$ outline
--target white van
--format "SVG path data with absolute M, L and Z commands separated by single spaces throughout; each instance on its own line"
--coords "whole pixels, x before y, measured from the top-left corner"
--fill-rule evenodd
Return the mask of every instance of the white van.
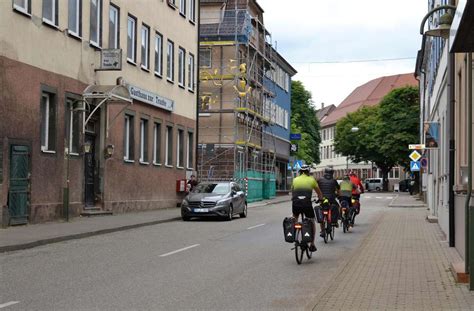
M 373 190 L 377 191 L 381 191 L 383 188 L 383 179 L 381 178 L 367 178 L 365 181 L 365 185 L 366 191 L 373 191 Z

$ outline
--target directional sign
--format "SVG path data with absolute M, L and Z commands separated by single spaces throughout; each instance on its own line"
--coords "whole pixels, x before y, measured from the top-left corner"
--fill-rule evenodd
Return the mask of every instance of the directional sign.
M 291 144 L 290 149 L 291 152 L 297 152 L 298 150 L 298 144 Z
M 425 149 L 425 145 L 423 144 L 409 144 L 409 149 L 412 150 L 421 150 Z
M 420 160 L 421 156 L 420 153 L 415 150 L 409 155 L 409 157 L 412 161 L 416 161 Z
M 410 164 L 410 169 L 412 172 L 419 171 L 420 171 L 420 166 L 421 166 L 420 162 L 416 161 L 411 161 Z
M 290 140 L 301 140 L 301 134 L 299 133 L 290 133 Z
M 421 167 L 426 168 L 428 165 L 428 159 L 426 158 L 422 158 L 420 161 Z

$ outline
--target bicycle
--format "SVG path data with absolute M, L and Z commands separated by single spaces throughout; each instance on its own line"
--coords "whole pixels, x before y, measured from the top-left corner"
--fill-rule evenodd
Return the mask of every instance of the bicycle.
M 352 200 L 352 207 L 351 216 L 350 221 L 351 219 L 351 225 L 354 226 L 355 222 L 355 218 L 360 212 L 360 202 L 358 198 L 357 197 L 353 197 Z
M 344 233 L 348 232 L 351 225 L 353 213 L 352 208 L 351 209 L 348 205 L 348 203 L 346 200 L 342 200 L 341 203 L 341 219 L 343 230 Z
M 322 228 L 325 228 L 322 232 L 324 241 L 327 245 L 328 239 L 328 235 L 331 240 L 335 239 L 334 238 L 335 232 L 335 224 L 332 224 L 332 213 L 330 204 L 324 207 L 320 208 L 322 209 Z
M 294 248 L 295 252 L 295 257 L 298 265 L 300 263 L 301 265 L 305 252 L 308 260 L 312 258 L 312 253 L 310 250 L 311 242 L 304 242 L 303 239 L 303 231 L 302 233 L 303 223 L 305 219 L 307 219 L 311 220 L 310 218 L 306 218 L 302 212 L 301 216 L 302 220 L 301 222 L 297 221 L 296 221 L 294 225 L 295 231 L 295 241 L 294 243 L 295 247 L 291 249 L 293 250 Z M 315 233 L 314 228 L 312 228 L 313 233 L 313 237 Z

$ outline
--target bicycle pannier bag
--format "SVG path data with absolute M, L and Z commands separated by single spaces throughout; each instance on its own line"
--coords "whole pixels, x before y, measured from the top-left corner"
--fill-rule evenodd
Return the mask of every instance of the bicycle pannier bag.
M 283 225 L 284 235 L 285 241 L 289 243 L 293 243 L 295 240 L 295 219 L 292 217 L 285 217 L 283 221 Z
M 308 243 L 308 242 L 312 242 L 313 238 L 313 233 L 311 220 L 305 218 L 302 223 L 302 227 L 301 231 L 302 235 L 302 241 Z

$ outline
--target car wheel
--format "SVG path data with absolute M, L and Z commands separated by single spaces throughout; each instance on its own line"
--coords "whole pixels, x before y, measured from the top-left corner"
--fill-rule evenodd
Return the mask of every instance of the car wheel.
M 233 217 L 233 208 L 231 204 L 229 207 L 229 212 L 226 219 L 229 221 L 231 221 Z
M 377 188 L 374 190 L 379 191 L 382 189 L 380 187 L 375 187 Z
M 244 206 L 242 213 L 241 213 L 238 215 L 242 218 L 246 218 L 247 216 L 247 203 L 245 203 Z
M 185 221 L 189 221 L 190 219 L 190 217 L 186 216 L 182 216 L 182 220 Z

